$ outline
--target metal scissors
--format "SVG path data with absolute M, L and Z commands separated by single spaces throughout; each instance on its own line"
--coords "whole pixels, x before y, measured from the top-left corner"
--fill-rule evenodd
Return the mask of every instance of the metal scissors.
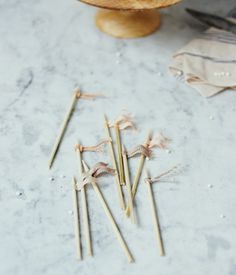
M 236 8 L 234 9 L 229 13 L 227 18 L 222 17 L 220 16 L 202 12 L 187 8 L 186 11 L 190 14 L 195 18 L 204 23 L 208 25 L 216 28 L 221 29 L 232 32 L 232 33 L 236 34 Z

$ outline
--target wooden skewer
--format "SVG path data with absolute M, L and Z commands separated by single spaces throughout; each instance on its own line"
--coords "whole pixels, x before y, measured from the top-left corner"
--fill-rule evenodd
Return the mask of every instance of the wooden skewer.
M 75 178 L 73 178 L 72 182 L 72 186 L 73 204 L 74 222 L 75 231 L 76 249 L 76 255 L 79 260 L 83 259 L 82 258 L 81 247 L 80 230 L 79 212 L 78 205 L 79 201 L 78 200 L 78 196 L 76 188 L 76 183 Z
M 146 158 L 146 156 L 142 154 L 140 157 L 140 159 L 137 171 L 136 172 L 134 180 L 132 187 L 132 191 L 133 201 L 134 199 L 137 191 L 139 180 L 140 182 L 140 179 L 143 169 Z M 151 138 L 151 133 L 149 133 L 145 143 L 146 145 L 147 147 L 149 143 Z M 126 211 L 125 211 L 128 216 L 130 215 L 130 211 L 129 207 L 126 207 Z
M 87 201 L 86 190 L 86 185 L 81 189 L 82 205 L 83 219 L 84 223 L 85 241 L 86 239 L 87 253 L 90 257 L 91 256 L 93 255 L 92 248 L 90 232 L 89 220 L 88 213 Z M 76 149 L 78 160 L 79 175 L 81 178 L 83 170 L 82 158 L 81 153 L 79 149 L 79 143 L 77 151 Z
M 138 168 L 135 175 L 134 181 L 132 187 L 132 192 L 133 200 L 135 196 L 137 191 L 139 181 L 141 176 L 145 161 L 146 157 L 143 155 L 141 155 L 140 158 Z
M 128 197 L 128 204 L 130 211 L 131 215 L 131 219 L 133 223 L 135 223 L 135 219 L 134 210 L 132 194 L 130 178 L 129 168 L 128 164 L 127 153 L 123 145 L 123 160 L 125 176 L 125 180 L 127 189 Z
M 124 168 L 122 154 L 122 150 L 121 139 L 119 125 L 117 124 L 114 125 L 116 136 L 117 150 L 118 156 L 119 172 L 120 179 L 120 183 L 121 185 L 125 185 L 124 172 Z
M 160 251 L 160 256 L 164 256 L 165 254 L 164 250 L 162 237 L 161 234 L 160 224 L 159 222 L 157 209 L 156 204 L 154 200 L 153 192 L 152 188 L 152 184 L 147 180 L 145 183 L 147 186 L 148 196 L 150 201 L 151 211 L 153 222 L 154 228 L 156 235 L 156 236 Z M 146 171 L 146 178 L 149 179 L 150 179 L 150 177 L 148 173 L 148 171 Z
M 140 160 L 138 168 L 135 176 L 133 185 L 132 186 L 132 193 L 134 199 L 135 196 L 137 191 L 138 185 L 142 172 L 146 157 L 146 156 L 142 154 L 140 158 Z M 148 147 L 148 146 L 150 142 L 151 137 L 151 133 L 149 133 L 145 143 L 147 147 Z
M 130 251 L 129 250 L 128 246 L 124 239 L 112 214 L 105 199 L 102 194 L 101 191 L 98 186 L 95 182 L 92 182 L 92 185 L 95 192 L 101 204 L 106 215 L 110 222 L 116 237 L 122 248 L 127 257 L 129 262 L 133 262 L 134 260 Z M 84 170 L 86 171 L 90 170 L 89 169 L 85 162 L 83 160 Z
M 110 156 L 112 161 L 113 169 L 115 169 L 115 177 L 116 183 L 119 199 L 120 204 L 121 208 L 121 209 L 125 209 L 125 203 L 122 190 L 122 186 L 121 188 L 118 172 L 117 165 L 116 161 L 115 156 L 113 145 L 113 143 L 109 128 L 106 116 L 104 116 L 104 121 L 105 119 L 104 126 L 107 137 L 110 141 L 109 144 L 109 148 Z
M 80 90 L 78 89 L 76 89 L 74 93 L 68 110 L 64 119 L 59 133 L 57 137 L 51 153 L 49 161 L 49 169 L 51 168 L 54 161 L 59 148 L 63 137 L 65 133 L 67 126 L 76 103 L 78 98 L 81 96 Z

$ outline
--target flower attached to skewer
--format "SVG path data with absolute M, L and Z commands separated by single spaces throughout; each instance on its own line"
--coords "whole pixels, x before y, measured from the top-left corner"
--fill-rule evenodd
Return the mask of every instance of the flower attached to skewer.
M 124 130 L 129 128 L 136 129 L 135 123 L 133 121 L 133 115 L 129 113 L 122 113 L 121 115 L 116 118 L 114 122 L 109 122 L 109 127 L 111 128 L 117 126 L 119 127 L 119 130 Z
M 170 139 L 169 139 L 162 134 L 161 133 L 156 136 L 152 138 L 152 137 L 143 144 L 135 146 L 135 147 L 128 152 L 128 157 L 130 158 L 134 157 L 138 155 L 144 155 L 147 159 L 151 158 L 153 152 L 152 149 L 156 147 L 160 149 L 166 149 L 168 146 L 170 142 Z
M 161 133 L 159 133 L 159 134 L 150 140 L 149 144 L 147 144 L 148 148 L 150 149 L 156 147 L 158 147 L 160 149 L 167 149 L 169 144 L 171 140 L 165 136 Z
M 104 174 L 108 174 L 113 175 L 115 174 L 115 170 L 109 167 L 107 163 L 102 162 L 98 162 L 98 163 L 93 166 L 95 167 L 93 167 L 86 172 L 83 172 L 81 178 L 78 182 L 76 186 L 77 190 L 79 191 L 86 185 L 92 183 L 97 183 L 97 178 Z
M 104 139 L 102 140 L 97 144 L 93 146 L 84 146 L 80 144 L 76 144 L 75 146 L 75 150 L 79 150 L 81 152 L 102 152 L 105 145 L 109 143 L 110 141 L 110 139 Z
M 165 178 L 176 173 L 176 172 L 179 167 L 177 164 L 176 166 L 174 166 L 168 170 L 153 178 L 147 177 L 146 179 L 145 177 L 145 182 L 152 184 L 157 182 L 161 182 L 161 181 L 165 180 Z

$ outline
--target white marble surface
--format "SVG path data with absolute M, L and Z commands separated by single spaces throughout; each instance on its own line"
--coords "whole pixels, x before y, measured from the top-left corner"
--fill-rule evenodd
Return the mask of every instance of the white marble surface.
M 172 53 L 204 29 L 184 13 L 184 7 L 188 6 L 224 14 L 233 7 L 235 0 L 221 1 L 187 1 L 183 4 L 164 11 L 163 24 L 159 32 L 147 38 L 134 40 L 117 40 L 100 33 L 94 26 L 93 17 L 96 10 L 77 1 L 55 0 L 22 1 L 18 0 L 0 0 L 0 134 L 0 275 L 62 275 L 66 274 L 95 275 L 155 275 L 198 275 L 203 274 L 236 275 L 236 220 L 235 216 L 236 140 L 236 92 L 228 91 L 210 99 L 204 99 L 192 89 L 176 81 L 167 71 Z M 156 150 L 155 159 L 147 163 L 153 176 L 179 162 L 186 168 L 173 182 L 156 185 L 155 192 L 158 203 L 163 236 L 167 255 L 163 258 L 159 257 L 152 229 L 144 183 L 140 185 L 137 200 L 140 224 L 138 228 L 130 224 L 117 209 L 117 196 L 112 178 L 106 178 L 101 185 L 136 260 L 134 264 L 128 264 L 92 191 L 88 192 L 95 256 L 79 263 L 75 258 L 72 209 L 70 180 L 76 169 L 73 147 L 78 138 L 85 144 L 93 144 L 103 136 L 102 117 L 104 110 L 110 118 L 115 118 L 122 109 L 127 109 L 135 115 L 140 131 L 124 133 L 124 140 L 127 147 L 142 142 L 148 130 L 161 131 L 172 139 L 170 154 Z M 59 126 L 71 97 L 71 91 L 77 85 L 90 92 L 102 92 L 108 97 L 94 102 L 83 101 L 79 102 L 54 166 L 50 172 L 47 168 L 48 157 Z M 92 164 L 97 160 L 109 160 L 107 154 L 86 154 L 87 161 Z M 133 169 L 138 164 L 135 158 L 132 162 Z M 51 176 L 55 177 L 54 182 L 49 181 Z M 117 57 L 116 52 L 121 52 L 121 57 Z

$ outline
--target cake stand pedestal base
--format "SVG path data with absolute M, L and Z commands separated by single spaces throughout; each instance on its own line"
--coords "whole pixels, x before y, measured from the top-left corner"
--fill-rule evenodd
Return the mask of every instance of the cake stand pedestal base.
M 160 26 L 160 13 L 156 10 L 134 11 L 128 11 L 106 10 L 99 10 L 96 16 L 96 25 L 101 31 L 106 33 L 114 37 L 121 38 L 134 38 L 146 36 L 156 31 Z

